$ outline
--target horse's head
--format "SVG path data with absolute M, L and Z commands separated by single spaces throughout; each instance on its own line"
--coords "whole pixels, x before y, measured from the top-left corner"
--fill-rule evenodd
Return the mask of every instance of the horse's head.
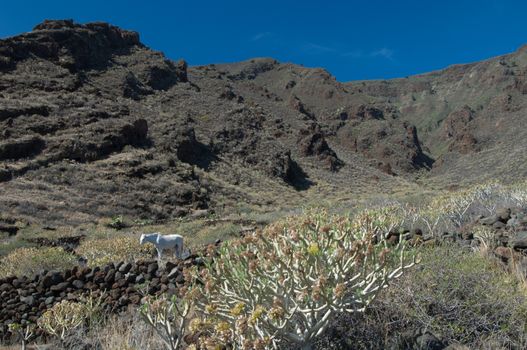
M 146 238 L 145 234 L 141 234 L 140 240 L 140 244 L 144 244 L 145 240 L 145 236 Z

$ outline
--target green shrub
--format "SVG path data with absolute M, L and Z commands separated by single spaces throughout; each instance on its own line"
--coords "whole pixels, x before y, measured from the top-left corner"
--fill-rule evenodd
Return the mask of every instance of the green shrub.
M 18 248 L 11 252 L 0 260 L 0 278 L 13 275 L 21 276 L 23 275 L 30 276 L 44 269 L 48 270 L 72 268 L 70 267 L 76 263 L 76 257 L 59 247 L 52 247 L 34 248 Z
M 99 219 L 99 224 L 102 224 L 103 226 L 117 230 L 120 230 L 130 226 L 127 224 L 122 216 L 114 216 L 110 218 L 104 218 L 100 220 Z

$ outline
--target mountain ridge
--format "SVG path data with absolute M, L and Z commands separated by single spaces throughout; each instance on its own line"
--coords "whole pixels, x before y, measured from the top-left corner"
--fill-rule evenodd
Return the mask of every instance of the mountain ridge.
M 526 135 L 520 126 L 527 109 L 527 50 L 523 48 L 511 54 L 416 76 L 386 80 L 339 82 L 326 70 L 279 62 L 271 58 L 257 58 L 235 63 L 190 66 L 183 60 L 175 62 L 141 44 L 138 33 L 100 22 L 81 25 L 69 20 L 48 20 L 36 26 L 34 31 L 0 40 L 0 184 L 6 194 L 0 201 L 0 208 L 5 215 L 27 221 L 80 223 L 118 215 L 161 221 L 189 214 L 198 209 L 223 210 L 245 203 L 257 206 L 296 205 L 320 198 L 346 198 L 403 189 L 414 192 L 431 184 L 443 187 L 498 178 L 504 181 L 513 181 L 527 175 Z

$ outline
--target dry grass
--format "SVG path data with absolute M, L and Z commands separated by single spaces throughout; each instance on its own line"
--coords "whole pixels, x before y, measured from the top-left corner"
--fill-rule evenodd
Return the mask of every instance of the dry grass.
M 148 327 L 142 320 L 140 320 L 136 313 L 112 317 L 109 321 L 94 334 L 96 342 L 99 344 L 101 350 L 112 350 L 116 349 L 129 350 L 156 350 L 164 348 L 164 344 L 152 328 Z
M 14 275 L 19 276 L 30 276 L 43 270 L 64 269 L 69 268 L 76 263 L 76 257 L 60 248 L 56 247 L 32 248 L 19 248 L 14 250 L 0 260 L 0 278 Z
M 91 239 L 83 241 L 76 250 L 76 253 L 88 259 L 88 264 L 91 266 L 101 266 L 110 262 L 129 261 L 134 261 L 140 259 L 150 259 L 152 248 L 147 245 L 140 245 L 138 237 L 134 235 L 130 236 L 119 236 L 104 238 Z
M 412 335 L 424 330 L 442 337 L 444 341 L 451 343 L 460 343 L 472 349 L 525 349 L 527 345 L 527 296 L 521 283 L 511 275 L 507 274 L 493 261 L 479 254 L 472 254 L 456 246 L 445 245 L 440 247 L 421 249 L 421 264 L 382 292 L 378 299 L 365 314 L 342 318 L 333 326 L 333 334 L 328 334 L 322 343 L 321 349 L 340 349 L 353 344 L 353 349 L 392 348 L 410 348 Z

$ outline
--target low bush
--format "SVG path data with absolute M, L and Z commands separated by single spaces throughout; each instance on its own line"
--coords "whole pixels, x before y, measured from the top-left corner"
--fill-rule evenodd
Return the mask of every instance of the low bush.
M 163 341 L 167 349 L 172 350 L 178 350 L 182 348 L 184 334 L 187 328 L 188 316 L 192 305 L 188 299 L 175 297 L 169 298 L 163 296 L 159 298 L 150 298 L 144 302 L 140 309 L 140 314 L 145 322 L 154 329 Z
M 59 340 L 64 345 L 67 338 L 77 329 L 88 329 L 97 327 L 103 318 L 102 297 L 96 298 L 89 296 L 76 302 L 74 301 L 63 300 L 44 312 L 37 322 L 38 327 Z
M 76 257 L 59 247 L 49 247 L 35 248 L 31 247 L 29 248 L 19 248 L 14 250 L 4 257 L 0 259 L 0 278 L 14 275 L 19 276 L 31 276 L 43 270 L 64 269 L 69 268 L 77 262 Z
M 460 343 L 472 349 L 527 349 L 527 296 L 521 283 L 512 276 L 503 272 L 502 268 L 481 254 L 474 254 L 455 246 L 446 246 L 423 249 L 421 253 L 421 263 L 414 269 L 397 280 L 380 294 L 376 301 L 365 313 L 350 315 L 341 314 L 338 321 L 329 326 L 330 330 L 319 344 L 320 349 L 338 349 L 352 347 L 356 349 L 387 348 L 400 349 L 415 348 L 419 336 L 427 332 L 436 336 L 443 344 Z

